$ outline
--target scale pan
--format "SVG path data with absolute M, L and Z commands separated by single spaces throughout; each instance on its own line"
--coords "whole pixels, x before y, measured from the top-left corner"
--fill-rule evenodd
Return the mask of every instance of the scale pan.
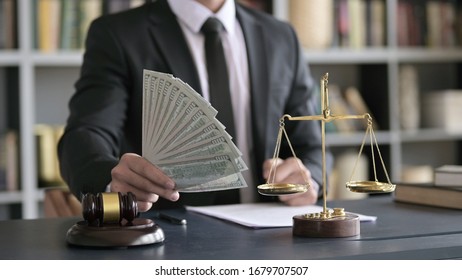
M 396 185 L 389 183 L 380 182 L 376 181 L 349 181 L 351 182 L 347 182 L 346 186 L 350 191 L 358 193 L 384 193 L 393 192 L 395 189 Z
M 270 183 L 266 184 L 263 184 L 258 186 L 258 192 L 263 195 L 272 196 L 283 195 L 306 192 L 310 186 L 307 184 L 298 184 L 278 183 Z

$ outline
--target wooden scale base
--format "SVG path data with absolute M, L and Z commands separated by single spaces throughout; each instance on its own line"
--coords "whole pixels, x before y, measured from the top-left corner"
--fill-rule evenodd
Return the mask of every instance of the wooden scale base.
M 104 224 L 101 226 L 89 226 L 87 221 L 81 221 L 75 224 L 68 230 L 66 239 L 69 244 L 74 245 L 92 247 L 126 247 L 153 244 L 163 242 L 165 238 L 163 230 L 153 221 L 149 219 L 140 218 L 136 218 L 129 224 Z
M 326 238 L 333 237 L 348 237 L 355 236 L 360 234 L 360 221 L 359 216 L 349 213 L 343 213 L 340 215 L 336 215 L 329 217 L 321 217 L 317 215 L 309 214 L 293 216 L 293 236 L 310 237 L 322 237 Z

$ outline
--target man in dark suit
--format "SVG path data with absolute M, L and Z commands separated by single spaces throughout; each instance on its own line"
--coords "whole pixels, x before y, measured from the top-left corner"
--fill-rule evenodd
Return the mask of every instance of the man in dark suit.
M 58 147 L 61 172 L 73 193 L 78 197 L 85 193 L 109 191 L 132 192 L 136 195 L 141 211 L 146 211 L 152 206 L 165 207 L 169 204 L 203 205 L 225 203 L 237 203 L 241 201 L 234 191 L 211 192 L 192 194 L 179 194 L 175 189 L 175 182 L 141 156 L 142 106 L 143 68 L 172 74 L 187 83 L 206 98 L 208 94 L 207 75 L 204 65 L 203 39 L 203 35 L 198 30 L 209 14 L 222 20 L 226 30 L 224 35 L 233 97 L 234 113 L 236 117 L 238 146 L 247 156 L 246 161 L 253 176 L 248 188 L 256 193 L 256 186 L 264 182 L 269 173 L 279 127 L 279 119 L 285 114 L 296 116 L 316 114 L 316 84 L 311 77 L 294 30 L 287 24 L 279 21 L 267 14 L 244 7 L 231 0 L 160 0 L 120 13 L 101 17 L 92 23 L 87 36 L 85 54 L 80 77 L 75 86 L 76 91 L 70 102 L 70 114 L 66 129 Z M 285 126 L 298 159 L 294 158 L 288 145 L 283 143 L 278 164 L 277 182 L 303 182 L 307 177 L 312 186 L 306 193 L 278 197 L 290 206 L 315 203 L 319 196 L 319 187 L 322 183 L 320 124 L 315 121 L 288 121 Z M 332 159 L 327 151 L 327 168 L 329 173 Z M 299 159 L 303 162 L 304 177 L 299 171 Z

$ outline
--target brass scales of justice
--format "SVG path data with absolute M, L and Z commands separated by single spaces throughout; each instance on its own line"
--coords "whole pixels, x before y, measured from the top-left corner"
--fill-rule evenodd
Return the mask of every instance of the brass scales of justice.
M 346 237 L 359 235 L 360 231 L 360 221 L 358 216 L 347 212 L 342 208 L 327 209 L 326 162 L 325 124 L 335 120 L 358 119 L 365 119 L 367 122 L 367 128 L 355 163 L 349 180 L 346 184 L 346 188 L 353 192 L 360 193 L 384 193 L 393 192 L 396 186 L 390 180 L 382 157 L 379 148 L 372 125 L 372 117 L 367 113 L 360 115 L 332 115 L 329 107 L 328 86 L 328 72 L 321 79 L 321 109 L 322 115 L 304 116 L 293 117 L 289 115 L 282 116 L 280 120 L 280 128 L 278 133 L 276 145 L 273 157 L 273 163 L 266 183 L 258 186 L 258 193 L 271 196 L 306 192 L 310 185 L 300 166 L 300 171 L 305 181 L 305 184 L 283 183 L 274 182 L 277 170 L 276 161 L 278 157 L 283 134 L 287 141 L 293 155 L 296 159 L 296 156 L 284 126 L 285 120 L 292 121 L 321 121 L 322 161 L 322 172 L 323 210 L 319 213 L 300 214 L 293 217 L 293 234 L 297 236 L 312 237 Z M 362 153 L 368 134 L 370 139 L 371 152 L 375 181 L 352 181 L 358 161 Z M 387 181 L 388 182 L 381 182 L 377 180 L 374 146 L 380 159 Z

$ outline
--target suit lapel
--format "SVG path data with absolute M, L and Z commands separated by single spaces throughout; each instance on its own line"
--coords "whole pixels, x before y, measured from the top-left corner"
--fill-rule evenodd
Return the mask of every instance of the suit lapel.
M 246 42 L 249 67 L 250 81 L 252 104 L 253 133 L 254 139 L 257 139 L 255 143 L 265 143 L 268 107 L 268 103 L 269 99 L 267 95 L 269 88 L 268 73 L 266 52 L 262 26 L 251 17 L 243 8 L 236 4 L 237 17 L 243 30 L 244 37 Z M 258 152 L 262 151 L 262 149 L 254 149 Z M 258 156 L 264 157 L 263 153 Z
M 271 143 L 268 139 L 272 139 L 273 137 L 268 138 L 269 112 L 268 113 L 269 103 L 269 81 L 268 60 L 263 26 L 247 13 L 247 11 L 238 5 L 236 6 L 237 17 L 241 25 L 246 43 L 250 77 L 252 122 L 253 155 L 251 155 L 251 166 L 255 171 L 254 173 L 257 178 L 256 183 L 264 182 L 263 178 L 257 174 L 262 174 L 262 166 L 256 163 L 261 163 L 266 159 L 265 152 L 274 148 L 267 146 Z M 272 200 L 258 194 L 257 195 L 261 201 Z
M 150 19 L 151 23 L 149 27 L 150 34 L 155 43 L 159 48 L 161 54 L 172 74 L 187 83 L 198 92 L 201 93 L 200 83 L 197 71 L 184 36 L 175 16 L 168 5 L 167 1 L 163 0 L 158 0 L 152 6 L 151 15 Z

